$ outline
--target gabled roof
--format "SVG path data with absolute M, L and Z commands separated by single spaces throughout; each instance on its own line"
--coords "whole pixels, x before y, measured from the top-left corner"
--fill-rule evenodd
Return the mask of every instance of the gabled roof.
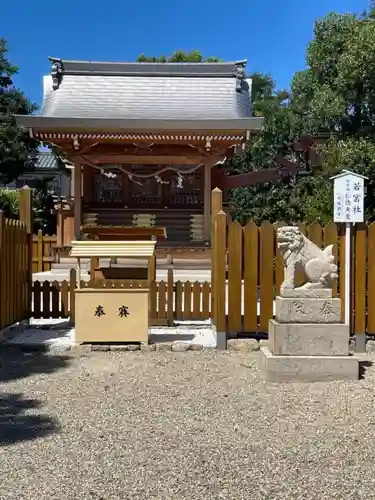
M 50 58 L 52 65 L 51 74 L 44 77 L 44 98 L 41 114 L 37 116 L 17 116 L 17 123 L 21 126 L 34 130 L 57 132 L 70 130 L 75 134 L 83 131 L 99 133 L 161 131 L 171 132 L 175 130 L 188 131 L 211 131 L 214 135 L 221 132 L 236 131 L 235 135 L 243 137 L 252 130 L 261 130 L 264 118 L 251 116 L 251 80 L 246 79 L 245 72 L 246 61 L 219 63 L 125 63 L 74 61 Z
M 52 152 L 46 151 L 44 152 L 38 152 L 34 166 L 35 171 L 36 170 L 58 170 L 58 168 L 57 161 L 55 156 Z
M 52 65 L 52 73 L 44 78 L 44 99 L 41 115 L 47 117 L 125 119 L 170 119 L 189 120 L 212 119 L 233 119 L 251 117 L 251 108 L 250 87 L 244 76 L 245 61 L 226 63 L 124 63 L 73 61 L 50 58 Z
M 345 169 L 343 171 L 338 174 L 332 177 L 330 177 L 330 180 L 333 180 L 344 177 L 348 175 L 349 175 L 366 180 L 368 180 L 368 177 L 362 175 Z

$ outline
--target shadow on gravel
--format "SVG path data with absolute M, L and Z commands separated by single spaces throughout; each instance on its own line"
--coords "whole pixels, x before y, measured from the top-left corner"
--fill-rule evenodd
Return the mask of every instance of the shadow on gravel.
M 365 378 L 367 369 L 371 367 L 374 364 L 370 361 L 366 360 L 367 361 L 360 361 L 359 364 L 359 379 L 363 379 Z
M 31 440 L 49 434 L 58 430 L 59 425 L 58 421 L 46 415 L 41 414 L 37 411 L 43 404 L 37 399 L 25 399 L 21 393 L 0 393 L 0 446 L 4 446 L 21 441 Z M 26 352 L 12 348 L 2 348 L 0 352 L 0 383 L 8 382 L 39 374 L 48 374 L 67 367 L 70 361 L 69 355 L 51 355 L 40 350 Z
M 40 350 L 28 352 L 6 348 L 0 351 L 0 382 L 8 382 L 16 379 L 23 378 L 36 374 L 47 374 L 66 367 L 69 365 L 70 357 L 65 355 L 50 355 Z
M 35 439 L 42 436 L 52 433 L 58 429 L 58 423 L 53 419 L 45 415 L 29 414 L 25 414 L 26 410 L 34 410 L 40 407 L 41 403 L 37 400 L 33 399 L 24 399 L 22 394 L 18 394 L 0 393 L 0 446 L 6 446 L 17 442 Z

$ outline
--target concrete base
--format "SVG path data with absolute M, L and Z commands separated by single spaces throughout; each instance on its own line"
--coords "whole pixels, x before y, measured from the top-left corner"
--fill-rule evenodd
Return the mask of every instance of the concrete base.
M 31 319 L 31 323 L 29 328 L 24 327 L 20 324 L 14 326 L 8 339 L 3 340 L 3 345 L 16 346 L 21 349 L 26 349 L 52 351 L 68 350 L 74 346 L 83 344 L 75 339 L 75 328 L 70 322 L 64 319 Z M 150 327 L 148 333 L 148 340 L 142 341 L 146 345 L 164 345 L 167 343 L 171 345 L 174 342 L 187 342 L 190 346 L 190 350 L 200 350 L 200 348 L 207 348 L 211 349 L 216 347 L 216 334 L 213 330 L 210 320 L 206 321 L 192 321 L 185 321 L 175 322 L 175 326 L 171 327 Z M 118 341 L 113 345 L 124 344 L 129 341 Z M 108 346 L 111 342 L 103 342 Z M 0 340 L 0 347 L 2 343 Z
M 280 323 L 275 320 L 269 320 L 269 346 L 272 353 L 276 355 L 299 356 L 347 356 L 349 353 L 349 326 L 342 324 L 310 324 L 298 323 L 292 324 L 284 323 Z
M 227 333 L 225 332 L 216 332 L 216 348 L 220 350 L 226 350 L 227 348 Z
M 268 347 L 261 347 L 261 353 L 260 368 L 265 379 L 269 381 L 280 382 L 323 382 L 339 380 L 359 380 L 359 364 L 358 359 L 350 356 L 296 356 L 274 355 Z

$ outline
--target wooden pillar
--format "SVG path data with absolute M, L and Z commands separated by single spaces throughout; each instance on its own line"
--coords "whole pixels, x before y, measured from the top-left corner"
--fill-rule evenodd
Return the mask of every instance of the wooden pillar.
M 3 235 L 5 228 L 5 220 L 3 211 L 0 210 L 0 332 L 3 328 L 7 326 L 6 322 L 7 314 L 7 278 L 6 280 L 7 272 L 6 251 L 5 244 L 3 248 Z M 0 333 L 0 340 L 3 341 L 3 335 Z
M 163 180 L 164 180 L 169 183 L 165 184 L 161 184 L 161 190 L 162 206 L 166 209 L 169 205 L 170 207 L 171 196 L 172 182 L 173 174 L 171 171 L 166 171 L 163 175 Z M 165 165 L 159 165 L 159 168 L 161 168 Z
M 211 201 L 211 257 L 211 312 L 214 322 L 216 322 L 216 286 L 217 257 L 217 247 L 220 242 L 218 244 L 216 236 L 217 234 L 217 229 L 215 229 L 215 222 L 217 214 L 222 211 L 222 192 L 219 188 L 215 188 L 212 192 Z M 225 247 L 226 245 L 226 240 L 220 243 Z
M 33 216 L 32 199 L 33 199 L 32 190 L 27 185 L 20 190 L 19 211 L 19 219 L 26 224 L 28 234 L 31 234 L 33 229 L 32 214 Z
M 26 186 L 20 190 L 19 209 L 19 217 L 20 221 L 24 222 L 26 226 L 27 238 L 26 274 L 25 307 L 25 319 L 29 319 L 31 317 L 32 309 L 32 284 L 33 248 L 33 190 Z
M 205 163 L 204 168 L 204 241 L 209 242 L 211 238 L 211 169 L 211 165 Z
M 57 213 L 57 243 L 58 247 L 59 247 L 63 246 L 64 242 L 64 222 L 63 205 L 63 201 L 61 196 L 58 206 Z
M 90 262 L 90 280 L 95 280 L 96 271 L 100 269 L 100 259 L 97 257 L 91 257 Z
M 80 239 L 81 229 L 81 215 L 82 217 L 81 210 L 81 164 L 75 164 L 73 175 L 74 181 L 74 236 L 76 240 Z
M 94 168 L 90 166 L 86 165 L 82 169 L 82 198 L 83 202 L 89 203 L 93 201 L 95 197 L 94 196 L 95 185 L 94 184 Z
M 212 287 L 212 295 L 214 298 L 212 313 L 213 319 L 216 326 L 217 345 L 217 349 L 227 349 L 226 314 L 226 228 L 226 214 L 222 211 L 221 211 L 213 217 L 214 233 L 214 240 L 215 240 L 212 257 L 214 264 L 214 273 Z
M 70 196 L 73 197 L 74 197 L 74 171 L 75 171 L 74 167 L 69 167 L 70 171 Z
M 128 177 L 128 176 L 125 172 L 121 171 L 116 175 L 122 176 L 122 201 L 124 205 L 125 208 L 129 208 L 128 207 L 131 201 L 131 182 Z M 130 169 L 131 171 L 131 166 Z
M 214 188 L 212 192 L 211 203 L 211 222 L 210 226 L 211 232 L 211 245 L 213 241 L 213 235 L 214 229 L 213 225 L 214 219 L 217 213 L 221 211 L 222 211 L 222 201 L 223 195 L 222 191 L 218 188 Z

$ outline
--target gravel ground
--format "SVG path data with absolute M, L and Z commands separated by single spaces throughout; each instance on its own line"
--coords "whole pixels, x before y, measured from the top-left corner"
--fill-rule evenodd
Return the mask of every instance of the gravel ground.
M 375 499 L 375 446 L 375 365 L 367 368 L 364 379 L 356 383 L 272 384 L 263 382 L 257 369 L 257 354 L 209 351 L 181 353 L 93 353 L 85 355 L 60 356 L 43 354 L 5 355 L 0 372 L 1 389 L 0 424 L 0 500 L 74 500 L 179 499 L 290 500 Z

